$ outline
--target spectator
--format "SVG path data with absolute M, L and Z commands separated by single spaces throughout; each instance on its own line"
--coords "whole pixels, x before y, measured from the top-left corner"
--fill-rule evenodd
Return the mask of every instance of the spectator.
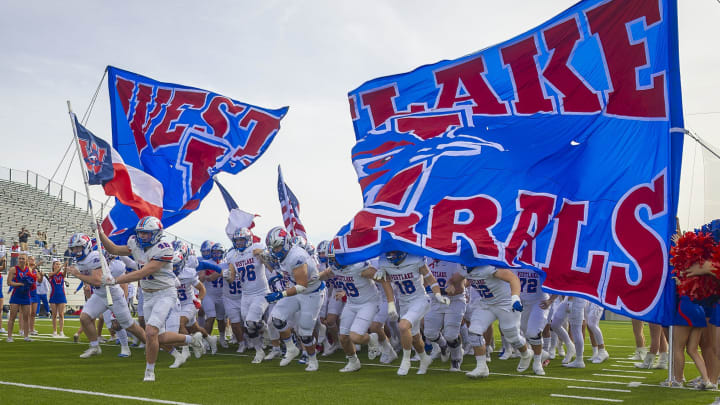
M 2 326 L 2 320 L 3 312 L 4 300 L 2 290 L 2 281 L 3 279 L 2 272 L 6 270 L 6 262 L 4 259 L 4 255 L 0 261 L 0 333 L 7 333 L 7 332 Z
M 30 271 L 27 265 L 27 255 L 23 254 L 18 257 L 18 265 L 9 269 L 7 277 L 7 285 L 13 287 L 13 291 L 10 300 L 10 311 L 8 319 L 7 342 L 13 342 L 13 332 L 15 320 L 20 311 L 20 316 L 23 320 L 21 329 L 24 335 L 25 341 L 32 341 L 29 336 L 30 328 L 30 311 L 31 307 L 30 303 Z
M 11 267 L 13 267 L 17 266 L 20 249 L 20 246 L 19 246 L 17 241 L 13 241 L 13 244 L 11 248 Z
M 53 258 L 52 270 L 48 277 L 50 281 L 51 290 L 50 299 L 50 303 L 52 311 L 53 337 L 66 337 L 63 332 L 64 328 L 64 321 L 65 309 L 67 301 L 65 293 L 65 287 L 66 269 L 59 260 Z
M 72 261 L 72 256 L 73 258 L 72 252 L 71 252 L 68 247 L 64 253 L 64 266 L 70 265 Z
M 27 243 L 30 236 L 30 234 L 28 230 L 24 227 L 22 227 L 22 228 L 18 233 L 18 238 L 20 245 L 21 250 L 24 251 L 28 251 L 28 247 Z
M 43 248 L 47 247 L 47 239 L 46 232 L 42 231 L 38 231 L 37 234 L 37 239 L 35 240 L 35 244 L 41 248 Z
M 6 247 L 4 238 L 0 237 L 0 266 L 2 266 L 3 270 L 6 266 L 6 259 L 7 247 Z
M 50 309 L 48 299 L 48 293 L 50 289 L 50 284 L 47 278 L 40 272 L 41 281 L 38 281 L 37 294 L 39 301 L 36 311 L 36 317 L 39 316 L 41 306 L 44 307 L 46 317 L 50 317 Z

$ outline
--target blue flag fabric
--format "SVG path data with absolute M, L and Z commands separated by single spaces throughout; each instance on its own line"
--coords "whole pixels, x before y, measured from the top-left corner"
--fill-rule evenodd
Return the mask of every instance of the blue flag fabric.
M 166 228 L 179 221 L 198 208 L 202 200 L 212 188 L 212 176 L 221 171 L 236 174 L 254 163 L 267 149 L 277 133 L 288 108 L 268 109 L 237 101 L 216 93 L 177 84 L 161 82 L 110 66 L 108 70 L 108 77 L 113 135 L 113 147 L 119 152 L 126 164 L 150 174 L 162 183 L 164 191 L 162 223 Z M 117 203 L 102 225 L 115 242 L 124 242 L 130 234 L 138 219 L 126 206 Z
M 82 156 L 86 166 L 88 175 L 88 184 L 93 185 L 102 185 L 113 179 L 115 175 L 111 156 L 112 152 L 109 144 L 102 139 L 97 137 L 78 122 L 77 118 L 73 113 L 73 118 L 75 122 L 75 126 Z
M 238 209 L 239 207 L 233 198 L 225 187 L 216 179 L 214 179 L 214 180 L 218 187 L 222 195 L 224 201 L 228 209 L 228 211 L 232 211 L 234 209 Z
M 349 93 L 350 109 L 356 135 L 352 158 L 362 191 L 364 208 L 340 230 L 334 242 L 340 263 L 357 262 L 395 249 L 471 265 L 491 264 L 497 266 L 533 269 L 541 273 L 546 291 L 584 297 L 618 313 L 659 323 L 669 324 L 673 306 L 673 286 L 668 277 L 669 236 L 674 232 L 682 151 L 682 108 L 678 65 L 677 8 L 675 0 L 584 0 L 538 27 L 502 43 L 457 59 L 420 67 L 410 72 L 371 80 Z

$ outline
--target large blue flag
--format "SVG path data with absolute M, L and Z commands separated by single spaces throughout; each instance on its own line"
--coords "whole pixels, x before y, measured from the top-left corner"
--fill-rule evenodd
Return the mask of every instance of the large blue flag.
M 585 297 L 619 313 L 666 324 L 672 311 L 672 283 L 667 283 L 669 234 L 674 233 L 682 149 L 682 111 L 678 64 L 677 11 L 675 0 L 584 0 L 538 27 L 498 45 L 455 59 L 420 67 L 410 72 L 371 80 L 348 94 L 357 143 L 351 151 L 365 206 L 340 232 L 335 241 L 339 261 L 346 263 L 366 259 L 393 249 L 474 265 L 486 264 L 534 269 L 542 273 L 546 291 Z
M 108 66 L 108 81 L 112 116 L 113 145 L 127 164 L 150 174 L 162 183 L 164 191 L 162 222 L 166 228 L 181 220 L 197 208 L 213 186 L 212 176 L 221 171 L 235 174 L 251 165 L 266 151 L 280 127 L 280 120 L 287 114 L 288 107 L 272 110 L 237 101 L 209 91 L 176 84 L 160 82 L 137 74 Z M 118 202 L 102 225 L 108 235 L 113 235 L 115 242 L 124 242 L 139 219 L 125 206 Z

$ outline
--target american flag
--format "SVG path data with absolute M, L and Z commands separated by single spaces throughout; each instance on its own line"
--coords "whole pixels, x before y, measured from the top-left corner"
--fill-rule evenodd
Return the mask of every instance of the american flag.
M 299 217 L 300 208 L 298 200 L 284 181 L 280 167 L 278 165 L 278 194 L 284 223 L 285 227 L 292 237 L 301 236 L 307 240 L 307 237 L 305 229 Z

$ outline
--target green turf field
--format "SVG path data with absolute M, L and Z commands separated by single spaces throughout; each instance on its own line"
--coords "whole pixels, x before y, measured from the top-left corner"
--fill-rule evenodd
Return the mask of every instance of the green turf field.
M 583 370 L 565 369 L 556 360 L 547 367 L 545 377 L 534 376 L 530 369 L 521 376 L 514 372 L 518 359 L 503 361 L 495 359 L 489 364 L 491 375 L 487 379 L 471 380 L 462 374 L 448 372 L 449 363 L 434 362 L 427 375 L 417 376 L 412 369 L 408 376 L 400 377 L 395 374 L 399 360 L 389 366 L 367 361 L 366 353 L 359 353 L 364 368 L 348 375 L 339 373 L 345 359 L 339 352 L 328 358 L 320 357 L 320 371 L 309 374 L 297 363 L 281 369 L 277 360 L 259 365 L 250 364 L 251 356 L 236 354 L 233 349 L 227 349 L 214 356 L 207 355 L 199 360 L 192 358 L 179 369 L 167 369 L 173 358 L 162 352 L 156 367 L 156 383 L 143 383 L 144 351 L 134 348 L 132 358 L 118 358 L 119 346 L 103 345 L 103 355 L 84 360 L 78 357 L 87 347 L 85 343 L 73 344 L 71 339 L 52 339 L 49 319 L 38 319 L 37 328 L 42 335 L 29 344 L 18 338 L 12 343 L 0 342 L 0 404 L 131 404 L 135 403 L 246 404 L 306 404 L 447 403 L 532 404 L 624 403 L 629 404 L 710 404 L 720 392 L 700 392 L 689 389 L 669 389 L 656 386 L 667 376 L 667 370 L 638 370 L 628 358 L 635 349 L 629 322 L 605 321 L 601 324 L 611 358 L 603 364 L 595 365 L 586 360 L 587 368 Z M 66 322 L 66 335 L 71 335 L 78 328 L 77 318 Z M 462 369 L 471 370 L 475 364 L 473 356 L 466 356 Z M 697 374 L 690 360 L 685 372 L 688 381 Z M 121 398 L 97 394 L 129 396 L 138 398 Z M 23 383 L 33 387 L 20 387 L 9 383 Z M 584 354 L 592 354 L 588 345 Z M 37 386 L 64 390 L 47 390 Z M 629 382 L 642 385 L 630 387 Z M 586 398 L 566 398 L 558 395 Z

